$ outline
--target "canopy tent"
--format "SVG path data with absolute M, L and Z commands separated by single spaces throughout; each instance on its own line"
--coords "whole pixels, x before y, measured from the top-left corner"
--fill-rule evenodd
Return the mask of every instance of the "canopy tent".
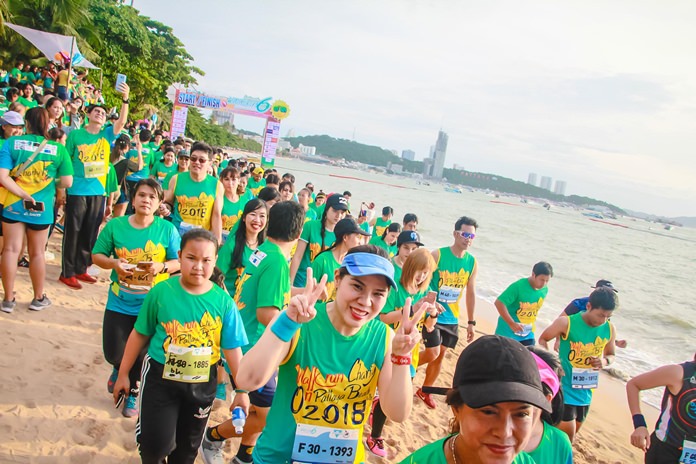
M 71 61 L 71 66 L 95 69 L 100 69 L 85 58 L 80 52 L 74 37 L 41 31 L 9 23 L 5 23 L 6 26 L 12 29 L 21 35 L 29 41 L 49 59 L 59 61 Z

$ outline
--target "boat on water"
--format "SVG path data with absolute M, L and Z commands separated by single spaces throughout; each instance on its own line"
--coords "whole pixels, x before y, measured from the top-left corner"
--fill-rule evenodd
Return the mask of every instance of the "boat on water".
M 592 218 L 600 219 L 604 219 L 604 217 L 601 213 L 592 211 L 593 212 L 583 212 L 582 215 Z

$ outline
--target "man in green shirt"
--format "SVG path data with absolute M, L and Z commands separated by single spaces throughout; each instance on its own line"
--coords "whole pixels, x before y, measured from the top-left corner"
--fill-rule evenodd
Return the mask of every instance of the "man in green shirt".
M 288 263 L 291 251 L 299 238 L 304 222 L 305 211 L 298 203 L 291 201 L 276 203 L 270 210 L 266 239 L 251 256 L 237 287 L 235 300 L 240 311 L 249 342 L 242 350 L 245 354 L 258 341 L 266 327 L 289 303 L 291 290 Z M 266 418 L 272 402 L 276 387 L 274 375 L 269 382 L 261 388 L 249 394 L 252 407 L 241 437 L 241 444 L 234 462 L 252 463 L 251 454 L 258 438 L 266 423 Z M 223 463 L 222 450 L 225 439 L 237 436 L 230 419 L 222 424 L 207 430 L 202 446 L 205 462 L 211 464 Z

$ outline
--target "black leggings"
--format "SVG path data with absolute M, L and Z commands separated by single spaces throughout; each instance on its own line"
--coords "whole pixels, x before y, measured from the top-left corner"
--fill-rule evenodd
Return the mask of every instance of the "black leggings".
M 127 340 L 136 322 L 137 316 L 132 316 L 113 311 L 106 309 L 103 322 L 103 350 L 106 361 L 110 364 L 118 371 L 122 360 Z M 147 352 L 147 345 L 137 358 L 129 373 L 129 377 L 132 393 L 137 392 L 136 382 L 140 380 L 140 376 L 144 357 Z
M 656 434 L 653 432 L 650 438 L 650 443 L 651 445 L 645 456 L 645 464 L 671 464 L 678 463 L 682 453 L 682 450 L 664 442 L 657 438 Z
M 193 464 L 195 460 L 205 431 L 216 392 L 217 380 L 217 363 L 211 366 L 208 383 L 183 383 L 161 378 L 164 366 L 147 356 L 144 361 L 143 366 L 138 423 L 136 427 L 136 438 L 143 464 L 159 464 L 165 462 L 169 464 Z
M 105 206 L 105 196 L 86 196 L 72 195 L 68 194 L 65 207 L 65 217 L 62 256 L 62 276 L 68 278 L 86 273 L 87 268 L 92 264 L 91 252 L 95 245 L 99 229 L 103 218 Z
M 384 426 L 386 422 L 387 418 L 381 407 L 379 400 L 375 404 L 373 410 L 373 414 L 371 430 L 371 438 L 377 438 L 381 437 Z

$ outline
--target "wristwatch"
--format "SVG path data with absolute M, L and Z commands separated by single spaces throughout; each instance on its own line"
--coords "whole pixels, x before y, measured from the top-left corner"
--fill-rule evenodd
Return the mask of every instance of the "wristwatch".
M 476 326 L 476 321 L 474 320 L 469 320 L 468 323 L 468 325 L 471 325 Z

